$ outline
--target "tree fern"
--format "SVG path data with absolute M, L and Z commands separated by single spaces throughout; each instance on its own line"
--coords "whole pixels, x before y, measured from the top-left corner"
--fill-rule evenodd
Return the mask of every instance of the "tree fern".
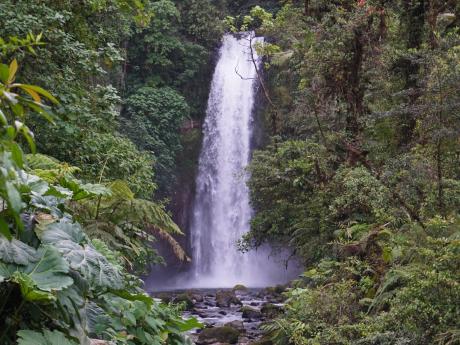
M 77 214 L 80 221 L 84 223 L 86 233 L 92 238 L 97 238 L 102 240 L 112 248 L 121 252 L 126 262 L 131 266 L 131 262 L 138 261 L 140 256 L 149 257 L 154 261 L 156 254 L 150 247 L 151 242 L 155 242 L 156 236 L 170 245 L 178 259 L 182 261 L 189 261 L 190 259 L 172 235 L 183 235 L 182 231 L 174 222 L 166 211 L 163 205 L 145 199 L 137 199 L 125 181 L 117 180 L 106 185 L 110 190 L 109 194 L 84 200 L 73 205 L 74 210 Z

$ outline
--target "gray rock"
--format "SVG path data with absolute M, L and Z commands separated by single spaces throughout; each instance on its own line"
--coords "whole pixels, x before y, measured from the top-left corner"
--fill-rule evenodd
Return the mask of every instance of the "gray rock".
M 239 320 L 235 320 L 224 324 L 224 326 L 233 327 L 231 328 L 237 329 L 240 333 L 244 333 L 246 331 L 244 325 L 243 321 Z
M 238 284 L 234 286 L 232 290 L 236 292 L 247 292 L 248 290 L 249 289 L 245 286 L 241 284 Z
M 183 293 L 176 295 L 173 301 L 175 303 L 184 303 L 186 308 L 186 310 L 192 310 L 194 306 L 194 303 L 190 295 L 186 293 Z
M 236 296 L 234 291 L 230 290 L 220 290 L 216 292 L 216 305 L 219 307 L 229 307 L 232 305 L 242 305 L 242 303 Z
M 247 306 L 243 306 L 240 311 L 242 312 L 242 317 L 249 320 L 254 321 L 260 320 L 262 316 L 262 313 L 258 310 L 254 308 Z
M 266 318 L 271 319 L 275 318 L 280 314 L 282 313 L 282 309 L 281 307 L 271 303 L 266 303 L 262 306 L 261 311 L 262 315 Z
M 239 334 L 240 332 L 236 329 L 232 327 L 226 326 L 221 327 L 206 328 L 202 330 L 198 337 L 197 344 L 200 345 L 208 345 L 212 344 L 221 343 L 235 344 L 238 342 Z
M 200 294 L 195 293 L 191 295 L 192 299 L 196 302 L 194 303 L 202 303 L 204 301 L 204 297 Z

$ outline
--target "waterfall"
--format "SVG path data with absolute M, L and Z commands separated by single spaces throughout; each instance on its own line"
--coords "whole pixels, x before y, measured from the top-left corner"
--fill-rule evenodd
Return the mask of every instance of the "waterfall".
M 251 142 L 254 123 L 253 112 L 257 81 L 256 71 L 249 53 L 249 40 L 244 35 L 240 38 L 227 34 L 223 39 L 218 62 L 213 77 L 203 132 L 204 136 L 196 184 L 196 190 L 190 231 L 193 256 L 191 277 L 189 276 L 187 285 L 201 287 L 229 287 L 239 283 L 251 286 L 264 286 L 286 280 L 286 274 L 281 265 L 269 259 L 269 251 L 264 249 L 243 253 L 239 252 L 236 245 L 238 240 L 249 230 L 252 211 L 249 202 L 249 192 L 246 184 L 248 177 L 245 169 L 251 158 Z M 263 39 L 254 38 L 253 43 Z

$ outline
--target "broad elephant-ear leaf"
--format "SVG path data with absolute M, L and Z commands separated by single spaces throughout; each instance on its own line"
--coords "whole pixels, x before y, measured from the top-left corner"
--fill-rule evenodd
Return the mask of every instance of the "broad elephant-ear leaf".
M 24 268 L 23 272 L 30 276 L 40 290 L 49 291 L 61 290 L 73 284 L 73 279 L 68 275 L 69 271 L 69 265 L 62 257 L 56 248 L 52 246 L 42 246 L 37 251 L 39 258 L 38 262 L 31 263 Z
M 6 263 L 21 265 L 26 265 L 37 260 L 37 253 L 34 248 L 29 246 L 23 242 L 15 239 L 9 240 L 5 236 L 0 235 L 0 260 Z
M 21 289 L 24 289 L 25 298 L 33 288 L 48 292 L 59 291 L 73 284 L 73 279 L 68 275 L 69 271 L 69 266 L 59 253 L 56 248 L 49 246 L 41 246 L 36 252 L 35 260 L 24 266 L 10 263 L 10 264 L 0 261 L 0 282 L 6 280 L 10 280 L 20 285 Z M 44 300 L 50 300 L 52 299 L 44 296 L 40 297 L 37 294 L 37 299 Z
M 44 291 L 39 290 L 36 285 L 34 281 L 30 276 L 25 274 L 22 272 L 16 271 L 12 276 L 11 281 L 19 285 L 21 294 L 26 301 L 37 302 L 50 302 L 55 300 L 56 298 L 52 293 Z
M 70 325 L 69 334 L 79 340 L 80 345 L 90 345 L 88 322 L 86 314 L 86 306 L 87 302 L 84 297 L 84 292 L 75 284 L 65 290 L 59 291 L 56 295 L 57 299 L 56 303 L 59 305 L 59 309 L 61 312 L 61 316 L 64 322 Z
M 39 332 L 27 330 L 22 330 L 17 333 L 18 337 L 18 345 L 79 345 L 74 341 L 66 338 L 65 334 L 56 330 L 52 331 L 48 330 L 44 330 L 43 332 Z
M 64 187 L 72 191 L 73 195 L 72 200 L 77 201 L 96 196 L 109 196 L 111 192 L 108 188 L 100 184 L 92 184 L 90 183 L 84 184 L 80 181 L 72 177 L 63 177 L 59 179 L 59 184 Z
M 44 244 L 45 243 L 54 244 L 63 241 L 69 241 L 73 242 L 77 244 L 81 244 L 87 242 L 88 240 L 85 234 L 78 223 L 73 223 L 66 221 L 58 221 L 45 226 L 41 233 L 37 234 Z
M 117 268 L 113 265 L 89 243 L 87 241 L 86 237 L 78 224 L 66 222 L 59 222 L 51 224 L 41 232 L 41 236 L 42 243 L 54 245 L 67 261 L 72 269 L 77 271 L 92 284 L 103 287 L 111 287 L 116 289 L 121 288 L 122 284 L 121 275 Z

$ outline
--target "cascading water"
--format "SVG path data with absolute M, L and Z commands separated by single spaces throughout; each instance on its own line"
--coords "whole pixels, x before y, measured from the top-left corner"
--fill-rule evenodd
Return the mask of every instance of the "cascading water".
M 240 283 L 250 286 L 262 286 L 285 281 L 287 273 L 280 264 L 268 259 L 269 251 L 260 249 L 256 252 L 242 253 L 237 250 L 237 241 L 248 231 L 252 212 L 249 203 L 249 194 L 246 182 L 248 177 L 245 169 L 250 159 L 253 128 L 253 111 L 257 79 L 256 71 L 249 54 L 249 40 L 245 37 L 238 38 L 229 34 L 224 36 L 219 58 L 213 77 L 204 127 L 204 139 L 199 161 L 199 168 L 196 184 L 196 191 L 190 231 L 193 251 L 191 276 L 188 277 L 187 286 L 204 287 L 225 287 Z M 253 43 L 263 39 L 254 37 Z

